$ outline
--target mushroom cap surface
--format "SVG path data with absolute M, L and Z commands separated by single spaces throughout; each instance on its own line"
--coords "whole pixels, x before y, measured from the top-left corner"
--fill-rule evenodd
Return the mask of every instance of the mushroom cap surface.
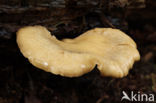
M 51 35 L 51 34 L 45 27 L 41 26 L 30 26 L 22 28 L 17 32 L 17 42 L 21 52 L 33 65 L 41 69 L 51 73 L 63 76 L 70 77 L 77 77 L 89 72 L 94 69 L 94 68 L 97 64 L 97 67 L 100 71 L 101 75 L 106 76 L 108 76 L 120 78 L 127 75 L 129 71 L 129 69 L 133 67 L 134 62 L 139 60 L 140 56 L 138 51 L 136 47 L 136 44 L 129 36 L 117 29 L 105 28 L 96 28 L 88 31 L 73 39 L 65 39 L 61 41 L 57 39 L 56 38 L 56 37 Z

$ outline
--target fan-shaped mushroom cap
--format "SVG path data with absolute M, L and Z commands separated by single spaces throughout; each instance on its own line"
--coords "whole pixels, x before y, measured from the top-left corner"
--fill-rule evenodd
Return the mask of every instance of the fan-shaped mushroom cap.
M 129 70 L 133 66 L 134 62 L 140 59 L 140 56 L 135 43 L 131 38 L 124 33 L 119 30 L 115 29 L 107 28 L 96 28 L 88 31 L 84 33 L 76 38 L 72 39 L 65 39 L 61 41 L 56 39 L 54 35 L 53 37 L 50 32 L 44 27 L 40 26 L 29 26 L 27 27 L 21 28 L 17 33 L 17 42 L 21 52 L 33 65 L 43 70 L 50 72 L 54 74 L 58 74 L 62 76 L 71 77 L 75 77 L 80 76 L 94 69 L 95 65 L 97 65 L 100 71 L 103 76 L 122 77 L 127 75 Z

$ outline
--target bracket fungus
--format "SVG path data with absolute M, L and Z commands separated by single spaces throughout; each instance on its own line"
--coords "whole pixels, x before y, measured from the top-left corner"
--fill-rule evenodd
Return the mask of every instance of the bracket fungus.
M 51 73 L 56 74 L 63 76 L 70 77 L 77 77 L 89 72 L 94 69 L 94 68 L 97 64 L 97 67 L 103 76 L 108 76 L 120 78 L 125 76 L 128 74 L 129 70 L 133 66 L 134 62 L 139 60 L 140 59 L 140 55 L 136 47 L 136 44 L 129 36 L 117 29 L 105 28 L 96 28 L 88 31 L 77 37 L 73 39 L 69 39 L 57 40 L 54 35 L 53 37 L 51 34 L 45 27 L 39 26 L 30 26 L 22 28 L 17 32 L 17 42 L 21 52 L 33 65 L 41 69 Z

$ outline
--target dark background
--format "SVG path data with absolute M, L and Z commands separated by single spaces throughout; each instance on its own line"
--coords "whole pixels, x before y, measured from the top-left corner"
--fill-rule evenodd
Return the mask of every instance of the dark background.
M 155 101 L 156 99 L 156 0 L 0 0 L 0 103 L 121 103 L 122 92 L 123 90 L 130 94 L 130 90 L 131 91 L 149 94 L 151 93 L 155 94 Z M 101 77 L 99 72 L 96 68 L 91 72 L 80 77 L 74 78 L 67 78 L 51 74 L 36 68 L 29 63 L 27 59 L 23 57 L 18 48 L 16 41 L 16 31 L 20 28 L 29 25 L 42 25 L 47 27 L 58 39 L 67 38 L 73 38 L 90 29 L 97 27 L 108 27 L 121 29 L 123 31 L 133 38 L 137 44 L 139 51 L 141 55 L 141 60 L 135 63 L 132 70 L 130 70 L 129 75 L 121 79 L 119 79 L 108 77 Z M 128 101 L 123 101 L 123 103 L 128 103 Z

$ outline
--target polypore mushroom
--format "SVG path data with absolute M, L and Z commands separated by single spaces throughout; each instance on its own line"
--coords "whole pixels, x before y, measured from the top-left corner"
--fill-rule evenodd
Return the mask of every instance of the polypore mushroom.
M 140 59 L 140 56 L 135 43 L 131 38 L 124 33 L 117 29 L 105 28 L 96 28 L 88 31 L 77 37 L 73 39 L 65 39 L 61 41 L 56 39 L 54 35 L 53 37 L 50 32 L 44 27 L 40 26 L 29 26 L 27 27 L 21 28 L 17 33 L 17 42 L 21 52 L 33 65 L 41 69 L 54 74 L 58 74 L 62 76 L 71 77 L 77 77 L 89 72 L 94 69 L 94 68 L 97 64 L 97 67 L 100 71 L 103 76 L 122 77 L 127 75 L 134 62 Z

